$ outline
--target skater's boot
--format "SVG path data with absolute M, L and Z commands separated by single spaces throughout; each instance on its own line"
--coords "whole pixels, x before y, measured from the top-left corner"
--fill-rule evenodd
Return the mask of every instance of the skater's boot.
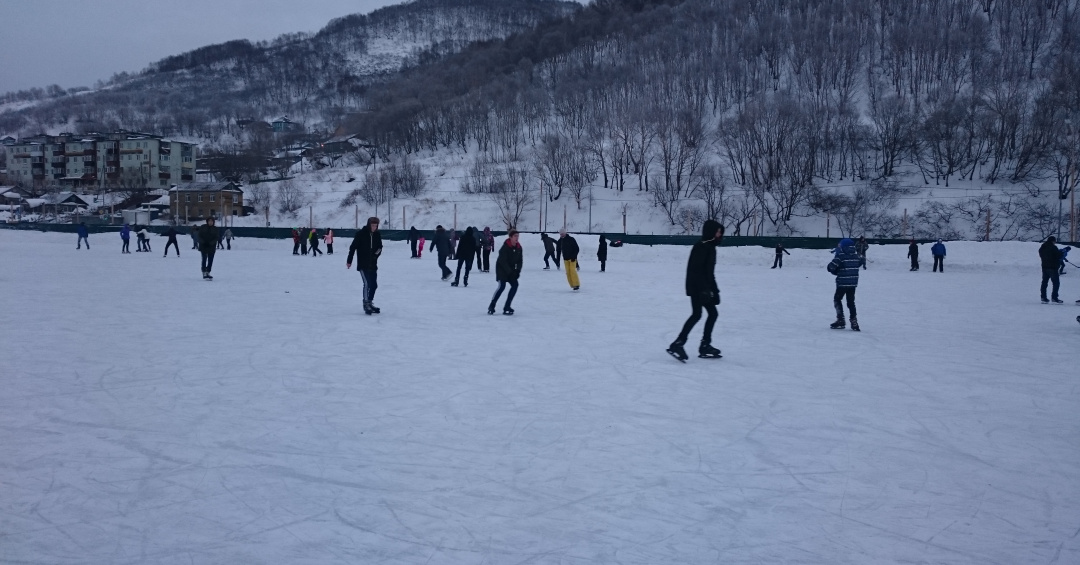
M 856 318 L 852 317 L 850 320 L 850 325 L 852 330 L 855 331 L 861 331 L 858 322 Z
M 709 343 L 705 341 L 702 341 L 699 347 L 699 358 L 721 358 L 721 351 L 714 347 Z
M 836 329 L 845 329 L 846 325 L 844 319 L 838 318 L 834 323 L 830 324 L 829 328 Z
M 208 274 L 204 269 L 202 272 L 202 277 L 203 279 L 207 279 L 208 278 Z
M 450 283 L 450 286 L 455 287 L 459 286 L 459 282 L 458 280 L 454 280 L 454 281 Z
M 503 315 L 512 315 L 516 312 L 511 307 L 507 305 L 508 306 L 504 306 L 503 311 L 502 310 Z
M 688 357 L 683 347 L 687 341 L 682 338 L 678 338 L 670 344 L 666 351 L 671 355 L 681 362 L 685 362 Z
M 371 303 L 370 301 L 369 306 L 373 314 L 379 314 L 381 313 L 381 309 L 374 305 L 372 301 Z
M 463 285 L 465 287 L 469 286 L 468 285 L 468 274 L 466 274 L 464 278 Z
M 495 309 L 496 305 L 495 302 L 493 302 L 489 304 L 489 306 L 487 312 L 488 315 L 492 315 L 495 313 Z
M 370 315 L 373 314 L 372 305 L 371 307 L 371 302 L 367 301 L 363 301 L 363 310 L 366 315 Z

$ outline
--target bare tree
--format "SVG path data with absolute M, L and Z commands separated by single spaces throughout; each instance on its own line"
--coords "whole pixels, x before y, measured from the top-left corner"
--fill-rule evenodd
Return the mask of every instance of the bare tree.
M 521 218 L 525 211 L 529 209 L 536 199 L 535 193 L 528 185 L 528 174 L 524 167 L 508 165 L 504 165 L 495 174 L 495 179 L 492 186 L 492 191 L 488 193 L 491 199 L 497 206 L 502 220 L 507 229 L 516 228 L 520 223 Z
M 303 207 L 304 203 L 303 199 L 304 195 L 302 190 L 291 180 L 284 180 L 278 183 L 277 192 L 277 204 L 279 213 L 286 214 L 295 215 L 298 210 Z

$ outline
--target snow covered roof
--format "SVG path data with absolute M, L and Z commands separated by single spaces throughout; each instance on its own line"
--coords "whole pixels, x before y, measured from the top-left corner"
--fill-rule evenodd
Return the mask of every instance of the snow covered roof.
M 153 201 L 146 203 L 146 205 L 151 206 L 166 206 L 166 207 L 170 206 L 170 197 L 166 194 Z
M 189 183 L 173 187 L 168 191 L 187 192 L 193 191 L 204 192 L 225 192 L 227 191 L 242 192 L 233 182 L 205 182 L 203 183 Z

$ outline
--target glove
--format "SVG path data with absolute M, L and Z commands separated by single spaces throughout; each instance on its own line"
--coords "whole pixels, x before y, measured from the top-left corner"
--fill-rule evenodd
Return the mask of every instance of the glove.
M 347 263 L 346 265 L 347 269 L 351 269 L 351 263 Z

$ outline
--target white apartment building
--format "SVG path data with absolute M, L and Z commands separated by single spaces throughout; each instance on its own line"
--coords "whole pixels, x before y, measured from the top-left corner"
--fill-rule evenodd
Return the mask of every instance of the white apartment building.
M 63 134 L 56 136 L 41 135 L 22 139 L 6 145 L 9 183 L 29 187 L 42 188 L 55 186 L 87 189 L 100 188 L 168 188 L 172 185 L 193 182 L 197 148 L 194 144 L 169 140 L 158 136 L 133 132 L 121 131 L 109 134 L 89 134 L 83 135 Z

